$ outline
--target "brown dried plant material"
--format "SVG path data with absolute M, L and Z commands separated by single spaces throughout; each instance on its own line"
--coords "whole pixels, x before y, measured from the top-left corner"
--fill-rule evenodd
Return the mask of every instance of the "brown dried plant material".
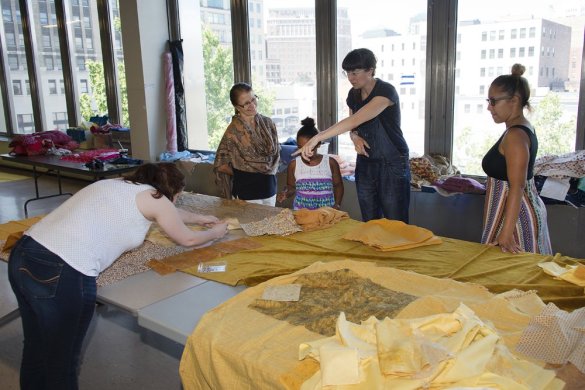
M 372 316 L 381 319 L 386 317 L 393 318 L 407 305 L 417 299 L 416 296 L 394 291 L 381 286 L 365 278 L 348 269 L 343 269 L 332 272 L 325 272 L 302 274 L 293 283 L 302 285 L 299 302 L 281 302 L 258 299 L 248 306 L 260 312 L 293 325 L 301 325 L 311 331 L 327 336 L 331 336 L 335 334 L 336 323 L 340 312 L 344 312 L 348 321 L 360 323 Z

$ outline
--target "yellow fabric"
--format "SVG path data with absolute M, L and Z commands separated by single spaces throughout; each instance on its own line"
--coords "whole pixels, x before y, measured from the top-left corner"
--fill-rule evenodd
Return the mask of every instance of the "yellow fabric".
M 577 264 L 579 265 L 566 265 L 563 267 L 556 263 L 552 262 L 546 262 L 538 264 L 544 271 L 546 273 L 557 278 L 561 279 L 578 286 L 585 287 L 585 265 Z
M 17 233 L 21 233 L 27 230 L 34 224 L 40 220 L 44 216 L 39 216 L 17 221 L 10 221 L 6 223 L 0 224 L 0 239 L 5 240 L 12 234 Z
M 546 275 L 537 265 L 539 262 L 553 261 L 561 265 L 569 264 L 573 265 L 580 260 L 558 255 L 554 257 L 528 253 L 514 255 L 502 252 L 499 248 L 461 240 L 442 237 L 443 244 L 426 246 L 399 251 L 382 252 L 358 242 L 343 239 L 342 236 L 364 224 L 348 218 L 327 229 L 297 233 L 284 237 L 268 236 L 250 237 L 249 239 L 262 244 L 261 248 L 243 251 L 222 257 L 228 263 L 227 272 L 199 274 L 196 267 L 187 268 L 182 271 L 196 276 L 230 285 L 244 284 L 248 286 L 252 286 L 271 278 L 291 273 L 308 266 L 317 261 L 325 262 L 346 259 L 375 262 L 383 266 L 407 270 L 440 278 L 450 278 L 460 281 L 482 284 L 495 293 L 516 289 L 530 291 L 534 289 L 545 302 L 554 302 L 559 308 L 572 309 L 585 306 L 585 294 L 583 288 L 561 280 L 555 280 Z
M 319 365 L 312 359 L 298 360 L 299 345 L 305 342 L 309 343 L 324 339 L 321 335 L 314 333 L 301 326 L 293 326 L 287 322 L 274 319 L 248 307 L 253 302 L 261 298 L 265 286 L 293 284 L 300 274 L 348 269 L 386 288 L 420 297 L 400 312 L 396 319 L 418 318 L 454 312 L 462 302 L 471 309 L 485 324 L 491 324 L 498 332 L 503 342 L 511 351 L 533 314 L 534 304 L 516 306 L 517 296 L 523 293 L 509 295 L 509 299 L 489 292 L 482 286 L 445 279 L 440 279 L 365 262 L 345 260 L 325 263 L 317 262 L 308 267 L 293 274 L 281 276 L 254 287 L 249 288 L 205 314 L 187 341 L 180 363 L 180 374 L 184 389 L 231 389 L 242 388 L 265 389 L 297 389 L 319 370 Z M 379 370 L 379 366 L 372 363 L 377 352 L 375 345 L 365 349 L 359 337 L 347 336 L 344 341 L 359 350 L 362 370 Z M 477 383 L 491 383 L 491 378 L 482 376 Z M 353 329 L 345 334 L 365 335 Z M 538 300 L 534 293 L 524 293 L 533 299 Z M 348 323 L 347 327 L 356 327 L 359 325 Z M 352 389 L 341 386 L 337 389 Z
M 366 245 L 374 247 L 384 251 L 407 249 L 428 245 L 440 244 L 441 240 L 437 237 L 429 230 L 412 225 L 409 225 L 401 221 L 385 219 L 370 220 L 364 224 L 345 234 L 343 238 L 349 240 L 362 242 Z
M 301 359 L 310 356 L 320 361 L 321 373 L 317 373 L 301 386 L 303 390 L 320 389 L 324 386 L 355 383 L 355 377 L 360 378 L 358 386 L 351 386 L 352 390 L 381 388 L 397 390 L 419 388 L 443 388 L 472 385 L 480 381 L 489 381 L 491 388 L 504 390 L 513 389 L 531 390 L 561 388 L 565 385 L 556 379 L 554 371 L 548 371 L 533 363 L 521 360 L 511 354 L 502 342 L 496 330 L 487 325 L 470 309 L 462 304 L 453 312 L 412 319 L 397 319 L 371 320 L 362 325 L 353 324 L 349 327 L 342 312 L 338 320 L 336 336 L 327 339 L 326 343 L 320 340 L 300 345 Z M 377 345 L 378 355 L 371 355 L 357 363 L 360 367 L 360 374 L 349 376 L 357 359 L 355 343 L 345 342 L 356 337 L 366 344 Z M 537 374 L 541 380 L 537 383 L 531 383 L 525 379 Z M 372 366 L 379 366 L 379 370 L 366 369 Z M 364 332 L 353 332 L 361 327 Z
M 302 227 L 303 231 L 309 231 L 327 228 L 345 219 L 350 218 L 347 212 L 342 211 L 329 207 L 322 207 L 316 210 L 302 209 L 293 211 L 293 213 L 296 223 Z

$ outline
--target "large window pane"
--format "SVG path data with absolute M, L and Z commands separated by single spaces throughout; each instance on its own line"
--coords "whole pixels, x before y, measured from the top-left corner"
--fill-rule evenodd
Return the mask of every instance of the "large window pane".
M 395 87 L 399 95 L 401 111 L 401 127 L 410 150 L 411 155 L 422 155 L 424 151 L 425 85 L 426 59 L 427 0 L 411 0 L 398 6 L 395 2 L 390 2 L 383 0 L 339 0 L 337 16 L 338 30 L 337 38 L 338 56 L 338 110 L 339 120 L 349 115 L 346 99 L 351 86 L 348 81 L 342 74 L 341 62 L 348 52 L 357 48 L 367 48 L 373 51 L 377 58 L 376 77 L 388 82 Z M 355 161 L 356 153 L 348 134 L 344 134 L 339 137 L 339 154 L 346 160 Z M 367 9 L 376 11 L 374 12 L 363 12 Z
M 29 133 L 34 131 L 34 123 L 32 119 L 32 107 L 26 62 L 25 51 L 23 40 L 21 18 L 18 0 L 2 0 L 3 29 L 3 33 L 7 37 L 13 35 L 14 39 L 7 39 L 7 47 L 6 47 L 8 62 L 7 66 L 9 91 L 9 97 L 11 92 L 14 105 L 14 111 L 16 126 L 14 133 Z M 15 85 L 24 86 L 25 90 L 20 94 L 15 94 L 16 89 Z
M 120 108 L 121 122 L 122 126 L 131 127 L 128 112 L 128 104 L 127 91 L 126 76 L 124 58 L 124 49 L 122 43 L 122 38 L 121 21 L 119 11 L 119 0 L 109 0 L 110 5 L 111 17 L 114 30 L 113 35 L 114 53 L 117 70 L 117 78 L 116 82 L 120 96 Z M 85 0 L 81 3 L 86 4 L 89 1 Z M 94 20 L 93 24 L 97 24 L 97 20 Z M 90 4 L 96 0 L 91 0 Z M 97 41 L 94 41 L 94 45 L 96 45 Z
M 215 150 L 233 113 L 233 108 L 229 99 L 229 91 L 234 82 L 233 75 L 233 57 L 231 33 L 231 21 L 229 1 L 207 1 L 179 0 L 181 34 L 183 38 L 185 96 L 189 149 L 210 150 Z
M 249 20 L 251 67 L 254 90 L 261 98 L 259 108 L 259 112 L 272 118 L 276 125 L 280 141 L 284 142 L 290 137 L 295 138 L 302 119 L 308 116 L 317 120 L 316 87 L 316 46 L 314 1 L 265 0 L 267 1 L 249 1 Z
M 539 155 L 566 153 L 575 150 L 576 119 L 581 73 L 581 60 L 583 48 L 583 33 L 585 22 L 580 10 L 585 8 L 585 0 L 567 2 L 522 0 L 514 2 L 495 0 L 485 4 L 469 0 L 459 1 L 458 18 L 454 126 L 453 162 L 463 173 L 484 175 L 480 165 L 482 157 L 505 129 L 505 125 L 494 123 L 488 110 L 486 100 L 489 87 L 494 78 L 501 74 L 509 74 L 513 63 L 520 63 L 526 67 L 525 76 L 531 87 L 530 104 L 534 110 L 525 113 L 534 126 L 539 140 Z M 492 58 L 489 52 L 503 48 L 502 54 Z
M 40 72 L 37 76 L 43 96 L 42 95 L 43 106 L 46 122 L 45 129 L 49 130 L 58 129 L 67 129 L 67 121 L 54 119 L 58 113 L 67 112 L 65 95 L 61 91 L 59 87 L 60 81 L 64 78 L 61 64 L 60 47 L 56 18 L 56 14 L 54 0 L 32 0 L 32 23 L 35 27 L 34 31 L 37 51 L 35 56 Z

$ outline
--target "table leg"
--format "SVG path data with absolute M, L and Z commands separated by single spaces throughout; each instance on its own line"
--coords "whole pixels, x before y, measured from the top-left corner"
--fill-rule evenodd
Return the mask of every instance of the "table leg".
M 58 180 L 58 185 L 59 193 L 57 194 L 42 196 L 39 195 L 39 191 L 38 178 L 41 174 L 38 173 L 35 165 L 33 165 L 33 175 L 35 187 L 35 197 L 30 199 L 26 200 L 24 204 L 24 210 L 25 218 L 28 218 L 28 204 L 33 201 L 55 197 L 62 196 L 72 196 L 73 194 L 68 192 L 64 193 L 62 190 L 62 184 L 61 179 L 60 170 L 53 170 L 56 172 Z

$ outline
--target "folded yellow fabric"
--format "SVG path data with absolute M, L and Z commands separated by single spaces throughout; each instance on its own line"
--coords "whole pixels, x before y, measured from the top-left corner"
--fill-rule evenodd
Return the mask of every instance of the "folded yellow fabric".
M 343 238 L 349 240 L 358 241 L 383 251 L 387 251 L 408 249 L 421 246 L 439 244 L 443 241 L 434 235 L 430 230 L 413 225 L 406 224 L 401 221 L 385 219 L 379 219 L 377 220 L 372 220 L 345 234 Z
M 322 229 L 326 228 L 344 219 L 348 219 L 349 217 L 348 213 L 329 207 L 323 207 L 314 210 L 304 209 L 297 210 L 293 212 L 296 223 L 302 227 L 303 231 L 308 231 Z
M 349 323 L 342 312 L 338 319 L 336 336 L 302 343 L 299 348 L 299 358 L 304 359 L 309 356 L 319 361 L 321 370 L 303 383 L 301 390 L 316 390 L 328 385 L 343 385 L 357 378 L 354 370 L 356 355 L 349 352 L 356 349 L 359 356 L 359 384 L 353 384 L 352 390 L 380 388 L 398 390 L 460 388 L 464 387 L 509 390 L 561 389 L 565 384 L 556 378 L 554 371 L 544 369 L 535 364 L 512 355 L 496 330 L 484 322 L 467 305 L 461 304 L 454 312 L 437 314 L 419 318 L 385 319 L 380 321 L 372 317 L 360 325 Z M 370 354 L 371 348 L 377 348 L 378 354 Z M 335 380 L 342 375 L 344 380 Z M 348 371 L 353 371 L 353 375 L 348 375 Z

